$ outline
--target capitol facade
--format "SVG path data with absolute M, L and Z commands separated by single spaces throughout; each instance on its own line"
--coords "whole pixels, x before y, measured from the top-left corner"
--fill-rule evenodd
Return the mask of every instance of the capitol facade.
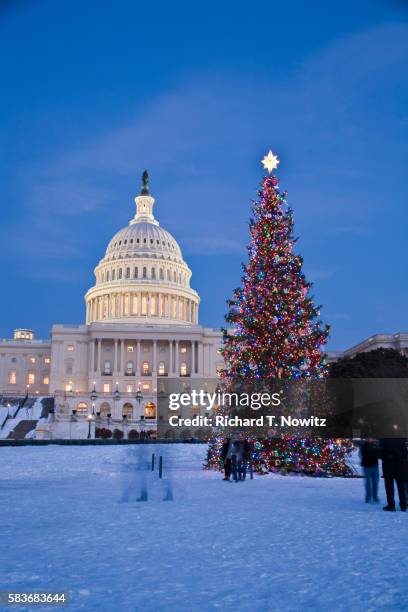
M 86 311 L 86 324 L 73 325 L 55 324 L 52 328 L 50 341 L 36 340 L 31 330 L 15 330 L 13 339 L 0 341 L 0 394 L 5 398 L 23 394 L 54 397 L 54 412 L 48 422 L 37 427 L 37 438 L 79 438 L 98 435 L 98 430 L 119 430 L 125 438 L 130 431 L 153 436 L 157 426 L 157 395 L 160 391 L 160 381 L 177 378 L 181 384 L 188 379 L 215 379 L 223 361 L 220 353 L 221 333 L 219 329 L 205 328 L 199 324 L 199 294 L 189 285 L 192 274 L 174 237 L 160 226 L 153 213 L 154 199 L 149 191 L 148 174 L 144 172 L 141 193 L 135 198 L 136 213 L 127 226 L 115 234 L 95 270 L 95 283 L 85 295 Z

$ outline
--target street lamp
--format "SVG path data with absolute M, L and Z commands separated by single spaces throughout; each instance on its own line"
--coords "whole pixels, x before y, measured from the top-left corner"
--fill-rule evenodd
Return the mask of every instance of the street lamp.
M 91 437 L 91 425 L 93 417 L 90 413 L 87 418 L 88 418 L 88 423 L 89 427 L 88 430 L 88 434 L 87 438 L 90 439 Z
M 142 392 L 141 391 L 139 387 L 135 395 L 135 398 L 139 405 L 140 405 L 141 402 L 143 398 Z
M 94 382 L 94 386 L 91 392 L 90 397 L 90 398 L 92 402 L 92 413 L 94 416 L 95 412 L 95 403 L 98 397 L 95 386 L 95 380 Z

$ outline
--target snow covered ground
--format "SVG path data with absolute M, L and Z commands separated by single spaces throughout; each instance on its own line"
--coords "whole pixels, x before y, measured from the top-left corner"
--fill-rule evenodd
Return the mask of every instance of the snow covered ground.
M 201 470 L 206 451 L 204 445 L 177 445 L 80 447 L 59 446 L 2 448 L 0 478 L 1 519 L 0 588 L 17 591 L 61 590 L 71 592 L 71 601 L 66 610 L 177 611 L 264 611 L 332 610 L 337 611 L 408 610 L 408 515 L 401 513 L 384 513 L 379 506 L 363 504 L 363 484 L 361 479 L 315 479 L 304 477 L 261 476 L 242 483 L 224 483 L 219 473 Z M 148 464 L 152 452 L 162 452 L 168 481 L 159 482 L 157 475 L 137 469 Z M 142 488 L 144 475 L 149 497 L 147 502 L 136 502 Z M 161 501 L 170 488 L 174 501 Z

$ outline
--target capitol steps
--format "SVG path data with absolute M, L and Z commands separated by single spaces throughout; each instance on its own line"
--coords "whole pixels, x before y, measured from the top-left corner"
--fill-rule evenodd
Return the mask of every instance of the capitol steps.
M 20 440 L 25 439 L 26 435 L 31 431 L 37 427 L 38 420 L 33 419 L 29 420 L 25 419 L 20 421 L 16 426 L 13 431 L 8 434 L 7 439 L 11 439 Z

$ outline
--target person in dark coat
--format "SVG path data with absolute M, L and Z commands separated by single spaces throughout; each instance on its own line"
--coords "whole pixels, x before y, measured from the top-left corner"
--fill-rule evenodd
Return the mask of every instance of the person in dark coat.
M 366 503 L 370 503 L 372 501 L 379 502 L 378 495 L 379 469 L 378 463 L 379 455 L 379 450 L 378 445 L 373 438 L 367 438 L 360 448 L 361 465 L 363 469 L 365 484 L 365 490 L 366 494 L 365 499 Z
M 250 443 L 246 440 L 242 440 L 239 442 L 240 446 L 240 452 L 237 456 L 237 466 L 238 480 L 245 480 L 246 478 L 247 465 L 250 460 Z
M 221 457 L 223 461 L 224 467 L 224 479 L 222 480 L 228 481 L 230 480 L 232 468 L 232 456 L 234 441 L 230 438 L 226 438 L 221 448 Z
M 395 511 L 394 486 L 394 480 L 397 485 L 401 511 L 405 512 L 407 507 L 407 501 L 404 477 L 408 453 L 407 452 L 406 440 L 402 438 L 385 438 L 380 441 L 380 455 L 382 460 L 384 481 L 387 498 L 387 505 L 383 509 L 387 511 Z

